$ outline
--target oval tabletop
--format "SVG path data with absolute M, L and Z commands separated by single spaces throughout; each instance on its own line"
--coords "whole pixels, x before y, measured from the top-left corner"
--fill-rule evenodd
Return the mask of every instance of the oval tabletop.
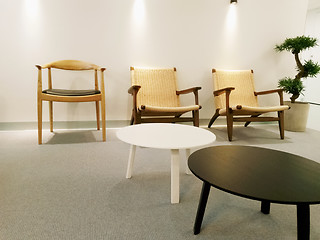
M 127 143 L 134 145 L 145 147 L 165 149 L 184 149 L 197 147 L 206 145 L 211 143 L 215 141 L 216 137 L 213 133 L 207 130 L 201 128 L 188 125 L 179 124 L 161 123 L 147 123 L 141 124 L 133 125 L 121 128 L 117 133 L 117 137 L 121 140 Z
M 301 203 L 316 204 L 320 203 L 320 164 L 316 162 L 303 157 L 285 152 L 265 148 L 246 146 L 233 146 L 218 146 L 205 148 L 195 152 L 189 157 L 188 164 L 191 171 L 199 178 L 217 188 L 236 195 L 257 200 L 265 200 L 276 203 L 291 204 L 297 204 Z

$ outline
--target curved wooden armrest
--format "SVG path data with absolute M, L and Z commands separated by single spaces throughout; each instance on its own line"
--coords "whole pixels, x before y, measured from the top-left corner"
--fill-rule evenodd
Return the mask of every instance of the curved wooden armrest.
M 221 88 L 223 89 L 216 90 L 213 92 L 214 96 L 218 96 L 224 93 L 229 93 L 233 90 L 235 90 L 235 88 L 233 87 L 227 87 L 225 88 Z
M 104 67 L 100 67 L 96 70 L 101 70 L 99 71 L 103 72 L 107 69 Z M 40 65 L 35 65 L 38 69 L 39 70 L 43 69 L 41 68 L 45 68 L 47 67 L 43 67 Z
M 132 95 L 135 93 L 137 93 L 141 87 L 140 85 L 133 85 L 128 89 L 128 93 Z
M 194 94 L 195 100 L 195 104 L 198 105 L 199 105 L 198 95 L 198 91 L 199 89 L 200 91 L 201 87 L 191 87 L 193 88 L 184 89 L 186 90 L 176 91 L 176 93 L 177 95 L 191 93 L 193 92 Z
M 254 94 L 255 96 L 267 94 L 274 93 L 278 93 L 280 100 L 280 105 L 283 105 L 284 104 L 283 99 L 283 89 L 274 89 L 272 90 L 262 91 L 258 92 L 254 92 Z
M 272 90 L 262 91 L 258 92 L 254 92 L 254 94 L 255 96 L 268 94 L 275 93 L 280 93 L 284 91 L 281 89 L 274 89 Z
M 193 93 L 192 92 L 194 93 L 201 89 L 201 87 L 191 87 L 193 88 L 183 89 L 185 90 L 176 91 L 177 96 L 178 95 L 183 94 Z

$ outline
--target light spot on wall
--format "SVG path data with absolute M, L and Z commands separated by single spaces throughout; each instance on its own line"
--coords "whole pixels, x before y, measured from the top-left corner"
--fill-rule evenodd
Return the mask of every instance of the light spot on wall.
M 135 0 L 133 8 L 133 15 L 134 21 L 136 25 L 142 25 L 145 19 L 145 5 L 144 0 Z
M 145 0 L 134 0 L 133 9 L 132 9 L 131 30 L 131 37 L 130 41 L 131 47 L 131 55 L 134 59 L 135 58 L 139 56 L 139 59 L 141 59 L 141 54 L 144 48 L 145 48 L 145 44 L 146 26 L 146 17 Z
M 26 53 L 26 54 L 33 50 L 36 46 L 37 45 L 37 41 L 41 35 L 41 34 L 39 30 L 40 25 L 41 27 L 42 21 L 40 21 L 40 8 L 41 0 L 22 0 L 24 1 L 21 7 L 22 14 L 21 15 L 21 33 L 24 40 L 23 43 L 24 48 L 23 49 Z
M 25 13 L 27 17 L 31 20 L 31 19 L 35 19 L 38 16 L 39 12 L 39 0 L 25 0 Z
M 229 69 L 234 69 L 237 64 L 238 60 L 239 60 L 236 55 L 238 51 L 237 47 L 237 43 L 238 19 L 237 14 L 238 10 L 238 6 L 234 4 L 229 4 L 226 14 L 225 23 L 224 30 L 225 28 L 224 36 L 224 40 L 223 55 L 222 59 L 223 65 L 224 66 Z
M 227 15 L 226 22 L 226 28 L 228 33 L 230 34 L 234 33 L 237 25 L 237 5 L 235 4 L 230 4 Z

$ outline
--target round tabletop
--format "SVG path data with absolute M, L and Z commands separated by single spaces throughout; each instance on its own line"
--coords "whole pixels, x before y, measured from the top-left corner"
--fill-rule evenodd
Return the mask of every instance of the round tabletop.
M 264 148 L 248 146 L 239 146 L 234 145 L 230 146 L 218 146 L 205 148 L 195 152 L 189 157 L 188 164 L 190 169 L 197 177 L 215 187 L 224 191 L 240 196 L 256 200 L 265 200 L 276 203 L 291 204 L 297 204 L 301 203 L 316 204 L 320 203 L 320 164 L 316 162 L 303 157 L 285 152 Z
M 164 149 L 185 149 L 197 147 L 206 145 L 211 143 L 215 141 L 216 137 L 213 133 L 207 130 L 201 128 L 188 125 L 179 124 L 161 123 L 146 123 L 142 124 L 133 125 L 121 128 L 117 133 L 117 137 L 121 140 L 127 143 L 138 146 L 145 147 Z

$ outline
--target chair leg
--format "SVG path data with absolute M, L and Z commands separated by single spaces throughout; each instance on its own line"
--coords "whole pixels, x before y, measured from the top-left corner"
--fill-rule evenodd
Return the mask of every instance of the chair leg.
M 97 126 L 97 130 L 100 130 L 100 116 L 99 105 L 99 101 L 96 101 L 96 112 Z
M 247 127 L 251 122 L 252 121 L 247 121 L 244 126 Z M 251 115 L 251 117 L 257 117 L 262 114 L 258 114 L 256 115 Z
M 227 127 L 228 137 L 229 141 L 232 141 L 233 127 L 233 115 L 231 114 L 227 114 Z
M 284 111 L 279 111 L 278 114 L 279 119 L 278 124 L 279 122 L 279 127 L 280 135 L 281 139 L 284 139 Z
M 130 125 L 133 125 L 134 123 L 134 118 L 135 120 L 134 115 L 134 109 L 132 112 L 130 123 Z
M 175 115 L 173 119 L 172 118 L 171 123 L 175 124 L 177 121 L 177 119 L 179 119 L 181 115 L 182 117 L 182 114 L 177 114 L 179 115 Z M 195 125 L 194 116 L 194 112 L 192 110 L 192 115 L 193 121 L 192 119 L 193 122 L 194 127 Z
M 38 144 L 42 144 L 42 100 L 40 100 L 38 99 L 37 109 L 38 111 Z
M 220 115 L 219 114 L 219 110 L 217 109 L 215 113 L 211 119 L 208 125 L 208 128 L 210 128 L 214 122 Z
M 134 117 L 134 123 L 132 124 L 140 124 L 142 122 L 141 115 L 142 114 L 136 113 Z
M 196 111 L 192 111 L 193 119 L 193 125 L 197 127 L 199 127 L 199 110 L 194 110 Z
M 102 121 L 102 136 L 104 143 L 106 140 L 106 118 L 105 105 L 105 101 L 103 98 L 101 101 L 101 113 L 102 117 L 101 115 Z
M 53 132 L 53 102 L 51 101 L 49 101 L 49 114 L 50 128 L 50 132 Z

